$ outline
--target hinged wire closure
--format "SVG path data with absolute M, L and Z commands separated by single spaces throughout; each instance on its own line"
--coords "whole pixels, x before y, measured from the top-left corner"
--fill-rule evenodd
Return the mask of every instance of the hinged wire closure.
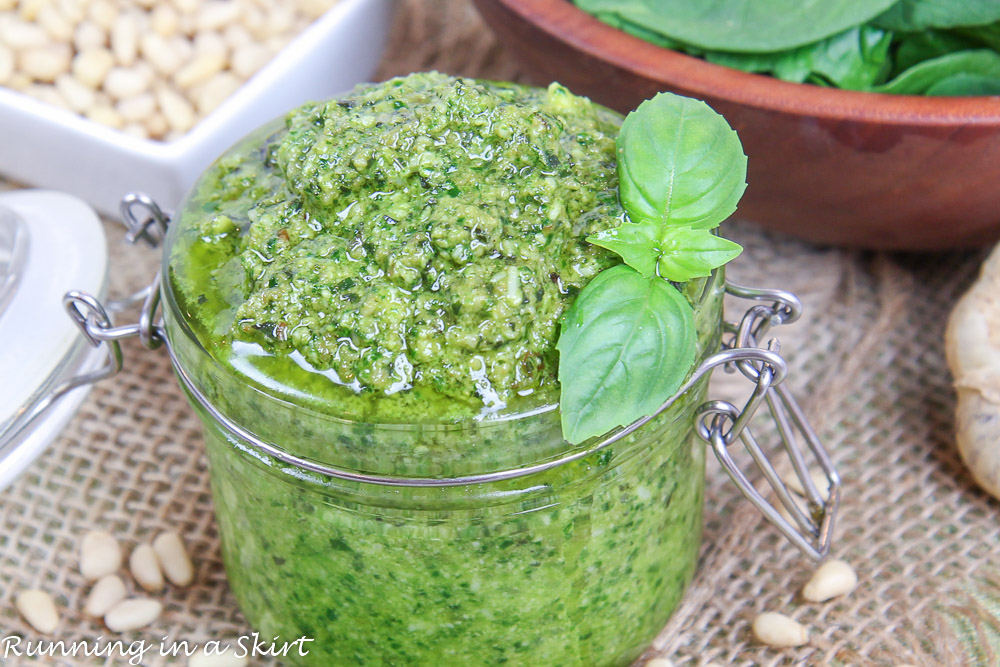
M 244 442 L 279 461 L 315 473 L 354 482 L 403 487 L 445 487 L 487 483 L 513 479 L 544 471 L 597 453 L 639 429 L 674 404 L 676 400 L 719 365 L 740 372 L 756 386 L 742 410 L 725 401 L 710 401 L 699 407 L 696 427 L 700 436 L 710 443 L 726 471 L 742 492 L 793 543 L 816 560 L 827 554 L 839 497 L 840 480 L 829 457 L 795 400 L 782 384 L 788 370 L 776 340 L 770 340 L 764 349 L 757 344 L 772 326 L 796 320 L 802 308 L 796 296 L 779 290 L 762 290 L 727 284 L 726 291 L 731 295 L 760 302 L 749 309 L 738 324 L 726 323 L 726 334 L 721 351 L 703 360 L 679 390 L 653 413 L 561 457 L 528 466 L 473 475 L 445 478 L 392 477 L 343 469 L 298 456 L 260 438 L 223 414 L 197 387 L 177 359 L 157 316 L 160 292 L 158 275 L 149 286 L 120 301 L 110 301 L 106 307 L 90 294 L 69 291 L 63 303 L 87 340 L 94 346 L 107 345 L 109 361 L 101 370 L 75 378 L 45 398 L 45 407 L 71 388 L 112 376 L 122 368 L 121 339 L 137 336 L 149 350 L 165 344 L 178 377 L 193 398 L 219 425 Z M 784 448 L 808 496 L 808 511 L 801 510 L 747 426 L 765 401 L 776 424 Z M 169 217 L 145 194 L 128 194 L 122 202 L 122 215 L 129 230 L 126 238 L 131 242 L 142 240 L 155 248 L 163 240 Z M 782 516 L 752 484 L 730 456 L 728 447 L 740 439 L 796 524 Z M 827 497 L 823 498 L 813 482 L 797 437 L 803 438 L 830 482 Z M 115 327 L 109 314 L 139 302 L 143 303 L 139 323 Z
M 726 323 L 727 335 L 720 357 L 743 350 L 757 351 L 761 354 L 725 362 L 727 371 L 737 370 L 756 385 L 742 410 L 727 401 L 710 401 L 700 406 L 697 427 L 699 435 L 710 444 L 724 469 L 743 494 L 794 544 L 806 554 L 818 560 L 824 558 L 829 550 L 840 493 L 840 478 L 828 454 L 787 386 L 781 383 L 787 371 L 783 358 L 766 358 L 758 341 L 764 338 L 772 326 L 794 322 L 801 313 L 801 304 L 795 295 L 785 291 L 748 288 L 729 283 L 726 287 L 727 294 L 764 303 L 748 308 L 739 324 Z M 790 460 L 806 496 L 806 511 L 796 502 L 748 426 L 762 404 L 766 403 L 779 435 L 781 445 Z M 788 514 L 783 516 L 749 480 L 730 455 L 729 447 L 737 441 L 741 441 Z M 826 478 L 828 487 L 824 498 L 814 482 L 798 438 L 804 440 Z M 769 339 L 766 350 L 777 354 L 781 347 L 776 339 Z
M 63 305 L 90 345 L 96 348 L 105 345 L 107 358 L 105 362 L 94 370 L 65 380 L 40 397 L 27 410 L 17 430 L 10 435 L 11 440 L 18 437 L 60 398 L 77 388 L 112 377 L 122 369 L 123 360 L 119 340 L 137 336 L 148 349 L 156 349 L 166 340 L 161 327 L 154 321 L 160 297 L 158 272 L 151 284 L 124 299 L 107 301 L 106 305 L 94 296 L 74 289 L 63 296 Z M 121 212 L 127 229 L 126 240 L 133 244 L 140 239 L 155 248 L 163 238 L 169 219 L 152 199 L 143 194 L 128 194 L 121 202 Z M 139 324 L 114 327 L 111 315 L 141 302 L 142 306 Z M 145 214 L 139 216 L 134 212 L 136 208 L 144 209 Z

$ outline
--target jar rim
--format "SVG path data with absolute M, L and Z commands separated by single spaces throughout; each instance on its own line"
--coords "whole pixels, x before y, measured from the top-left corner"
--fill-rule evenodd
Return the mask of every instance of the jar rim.
M 696 392 L 699 384 L 703 386 L 713 368 L 724 361 L 719 359 L 722 355 L 707 356 L 711 350 L 705 350 L 705 361 L 694 367 L 683 385 L 653 413 L 577 445 L 570 445 L 560 437 L 560 442 L 568 446 L 533 459 L 503 466 L 499 469 L 445 476 L 406 476 L 364 471 L 327 463 L 295 454 L 258 436 L 228 417 L 197 388 L 194 381 L 184 370 L 173 347 L 168 345 L 168 350 L 178 376 L 193 402 L 203 410 L 232 437 L 254 448 L 253 456 L 271 467 L 272 463 L 261 456 L 267 456 L 295 467 L 285 472 L 302 472 L 315 473 L 349 482 L 394 487 L 456 487 L 508 481 L 541 473 L 596 454 L 634 434 L 658 418 L 692 391 Z M 636 439 L 628 449 L 633 455 L 642 439 Z M 695 431 L 693 422 L 687 429 L 689 435 Z M 367 425 L 389 427 L 394 425 Z

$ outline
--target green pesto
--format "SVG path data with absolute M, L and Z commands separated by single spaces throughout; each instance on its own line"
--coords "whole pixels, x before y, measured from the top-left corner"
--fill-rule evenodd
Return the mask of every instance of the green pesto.
M 186 201 L 170 231 L 165 321 L 174 352 L 201 392 L 227 416 L 268 441 L 302 456 L 368 472 L 406 476 L 447 476 L 506 469 L 566 453 L 557 410 L 512 417 L 557 400 L 555 344 L 560 316 L 591 277 L 619 260 L 583 238 L 620 221 L 613 144 L 621 118 L 556 86 L 546 90 L 420 74 L 357 90 L 339 101 L 305 107 L 245 140 L 209 170 Z M 704 380 L 654 421 L 606 450 L 555 469 L 504 482 L 444 488 L 401 488 L 349 483 L 306 473 L 250 450 L 202 411 L 216 511 L 230 586 L 252 626 L 267 637 L 312 637 L 309 656 L 288 662 L 306 665 L 627 665 L 641 653 L 677 605 L 693 573 L 700 542 L 705 449 L 691 430 L 706 388 Z M 722 294 L 721 273 L 680 286 L 695 309 L 698 359 L 718 349 Z
M 180 299 L 195 316 L 206 348 L 252 378 L 264 374 L 294 397 L 304 391 L 339 415 L 381 421 L 441 420 L 441 409 L 426 410 L 434 402 L 456 417 L 497 413 L 555 400 L 558 322 L 574 296 L 595 274 L 619 261 L 610 253 L 585 241 L 586 235 L 620 224 L 614 142 L 620 118 L 555 84 L 546 91 L 483 83 L 430 73 L 359 89 L 340 100 L 301 107 L 262 143 L 248 142 L 222 159 L 205 175 L 181 216 L 184 226 L 171 268 Z

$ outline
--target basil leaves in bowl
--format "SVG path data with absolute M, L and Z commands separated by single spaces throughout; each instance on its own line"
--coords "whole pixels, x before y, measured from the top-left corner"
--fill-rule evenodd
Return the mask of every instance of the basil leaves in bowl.
M 708 62 L 749 72 L 767 74 L 787 81 L 855 90 L 914 95 L 951 96 L 1000 95 L 1000 4 L 991 0 L 838 0 L 834 2 L 771 0 L 764 2 L 733 0 L 711 3 L 683 0 L 648 2 L 632 0 L 574 0 L 576 5 L 606 23 L 657 45 L 703 58 Z
M 718 32 L 710 43 L 702 36 L 694 45 L 691 30 L 669 38 L 630 19 L 631 34 L 604 22 L 567 0 L 475 0 L 476 6 L 511 54 L 523 61 L 530 78 L 542 84 L 555 79 L 605 105 L 626 113 L 660 90 L 703 99 L 725 116 L 739 133 L 748 158 L 748 188 L 740 206 L 740 215 L 770 228 L 818 243 L 885 249 L 932 250 L 983 245 L 1000 239 L 1000 162 L 1000 105 L 993 93 L 991 62 L 1000 63 L 990 31 L 995 31 L 999 4 L 979 2 L 856 0 L 744 3 L 748 17 L 761 15 L 770 8 L 785 7 L 773 23 L 758 22 L 750 29 L 731 30 L 717 14 L 698 25 Z M 663 7 L 688 7 L 669 16 L 671 24 L 735 4 L 733 0 L 707 4 L 690 0 L 578 0 L 602 8 L 606 19 L 613 4 L 660 15 Z M 901 30 L 897 21 L 935 22 L 936 28 Z M 762 51 L 747 52 L 747 41 L 763 43 Z M 680 51 L 674 42 L 686 44 L 685 49 L 711 55 L 697 56 Z

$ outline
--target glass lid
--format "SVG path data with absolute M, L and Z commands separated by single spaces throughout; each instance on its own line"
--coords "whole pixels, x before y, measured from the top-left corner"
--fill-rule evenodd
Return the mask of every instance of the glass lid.
M 10 481 L 51 442 L 82 400 L 85 390 L 76 390 L 53 408 L 34 420 L 34 408 L 56 386 L 76 374 L 97 367 L 103 359 L 84 340 L 63 306 L 63 295 L 74 288 L 104 295 L 107 270 L 107 251 L 103 227 L 93 210 L 79 199 L 62 193 L 40 190 L 24 190 L 0 193 L 0 351 L 0 475 L 0 489 Z
M 0 318 L 13 298 L 17 283 L 25 267 L 27 252 L 28 237 L 26 225 L 17 213 L 5 206 L 0 206 Z

